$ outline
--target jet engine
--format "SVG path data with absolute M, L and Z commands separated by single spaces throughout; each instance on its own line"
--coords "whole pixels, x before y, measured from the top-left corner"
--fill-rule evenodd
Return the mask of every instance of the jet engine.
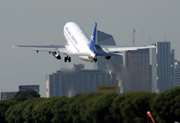
M 105 58 L 109 60 L 111 57 L 112 56 L 106 56 Z
M 54 57 L 58 59 L 61 59 L 60 53 L 57 51 L 55 52 L 51 52 Z

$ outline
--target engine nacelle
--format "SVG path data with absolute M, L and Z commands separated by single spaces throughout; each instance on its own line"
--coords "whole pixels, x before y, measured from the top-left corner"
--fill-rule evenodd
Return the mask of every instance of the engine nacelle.
M 61 59 L 60 53 L 58 51 L 56 52 L 51 52 L 54 57 L 58 59 Z
M 109 60 L 111 57 L 112 56 L 106 56 L 105 58 Z

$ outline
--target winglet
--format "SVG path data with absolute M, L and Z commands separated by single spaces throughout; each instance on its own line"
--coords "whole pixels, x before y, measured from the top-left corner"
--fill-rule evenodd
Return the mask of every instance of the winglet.
M 90 49 L 93 53 L 95 51 L 95 47 L 96 35 L 97 23 L 95 22 L 94 30 L 92 36 L 91 34 L 91 38 L 89 44 Z

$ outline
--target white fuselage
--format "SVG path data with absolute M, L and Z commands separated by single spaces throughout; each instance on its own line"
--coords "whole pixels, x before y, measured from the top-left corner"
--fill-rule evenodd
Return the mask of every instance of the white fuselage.
M 93 61 L 94 57 L 95 57 L 95 53 L 91 51 L 88 45 L 88 44 L 90 40 L 83 30 L 82 30 L 80 26 L 73 22 L 68 22 L 64 27 L 64 34 L 66 41 L 67 39 L 68 45 L 67 44 L 66 48 L 74 53 L 85 53 L 90 55 L 88 56 L 79 56 L 79 58 L 83 59 L 81 60 L 89 61 Z

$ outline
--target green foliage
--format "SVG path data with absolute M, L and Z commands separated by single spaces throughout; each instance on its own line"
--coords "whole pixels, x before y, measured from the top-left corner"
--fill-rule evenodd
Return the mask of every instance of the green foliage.
M 42 100 L 35 104 L 32 111 L 32 116 L 35 122 L 38 123 L 50 123 L 53 118 L 53 114 L 52 114 L 51 110 L 55 104 L 58 100 L 58 98 L 54 98 L 56 97 L 52 98 L 48 98 L 44 100 Z
M 114 122 L 120 123 L 124 121 L 123 117 L 121 113 L 122 112 L 120 106 L 121 103 L 127 98 L 128 98 L 125 94 L 121 94 L 119 95 L 114 99 L 110 108 L 110 111 L 114 120 Z
M 87 121 L 90 122 L 90 118 L 92 122 L 97 122 L 97 123 L 101 122 L 106 123 L 104 122 L 108 122 L 108 123 L 113 121 L 113 119 L 110 112 L 110 108 L 112 103 L 114 99 L 115 97 L 116 99 L 117 94 L 96 94 L 96 95 L 89 100 L 89 98 L 86 102 L 86 109 L 84 113 L 84 119 L 87 123 Z
M 11 123 L 13 122 L 14 123 L 21 123 L 25 121 L 22 116 L 23 111 L 26 107 L 27 106 L 35 100 L 33 99 L 28 99 L 28 100 L 20 102 L 15 105 L 11 106 L 6 112 L 5 116 L 6 120 L 7 121 Z
M 94 122 L 109 122 L 111 118 L 110 111 L 109 109 L 113 100 L 113 98 L 115 98 L 117 94 L 102 94 L 93 93 L 89 94 L 81 94 L 74 97 L 70 99 L 69 110 L 69 117 L 72 118 L 72 122 L 85 122 L 89 123 Z
M 6 122 L 5 119 L 5 114 L 9 107 L 14 105 L 18 102 L 17 101 L 9 100 L 2 100 L 4 101 L 0 101 L 0 122 L 5 123 Z
M 158 95 L 153 93 L 141 92 L 130 92 L 122 94 L 102 94 L 98 93 L 82 94 L 77 95 L 71 98 L 64 97 L 42 98 L 29 98 L 23 101 L 21 99 L 18 101 L 16 100 L 0 101 L 0 122 L 19 123 L 23 122 L 24 123 L 32 123 L 30 122 L 39 123 L 39 122 L 46 123 L 70 123 L 68 122 L 77 123 L 93 123 L 91 122 L 98 123 L 107 123 L 111 122 L 118 123 L 118 122 L 125 123 L 141 123 L 148 122 L 149 120 L 146 115 L 147 111 L 151 111 L 156 122 L 161 123 L 167 123 L 176 121 L 180 121 L 180 88 L 174 88 Z
M 166 123 L 178 121 L 180 122 L 180 87 L 177 87 L 166 91 L 165 92 L 160 94 L 154 98 L 154 100 L 152 102 L 152 108 L 153 114 L 158 122 L 161 123 Z
M 82 121 L 92 122 L 91 119 L 92 121 L 92 117 L 88 119 L 86 116 L 89 109 L 93 107 L 91 106 L 90 107 L 88 103 L 92 104 L 91 103 L 93 99 L 97 94 L 93 93 L 89 94 L 81 94 L 77 95 L 70 99 L 69 110 L 70 108 L 69 113 L 69 115 L 72 119 L 73 122 L 84 122 Z
M 33 109 L 36 104 L 40 103 L 40 102 L 45 100 L 45 98 L 31 98 L 27 100 L 31 100 L 31 103 L 30 103 L 25 107 L 23 111 L 22 116 L 24 120 L 24 123 L 32 123 L 36 121 L 33 119 L 32 112 Z
M 28 91 L 21 91 L 17 92 L 14 98 L 14 99 L 19 101 L 23 101 L 29 98 L 34 98 L 32 97 L 36 98 L 34 97 L 40 97 L 40 96 L 36 91 L 30 90 L 26 90 Z
M 128 93 L 122 94 L 126 97 L 120 104 L 121 113 L 124 120 L 124 123 L 128 123 L 132 122 L 134 123 L 145 122 L 147 121 L 147 117 L 146 112 L 150 110 L 150 105 L 149 103 L 153 98 L 156 94 L 150 93 L 145 93 L 147 92 L 141 93 L 143 92 L 138 92 L 134 93 L 130 92 Z
M 65 97 L 59 97 L 58 100 L 54 105 L 51 110 L 51 111 L 53 115 L 52 122 L 55 123 L 64 123 L 69 121 L 70 123 L 70 121 L 67 116 L 68 116 L 68 111 L 69 103 L 68 105 L 69 98 Z

